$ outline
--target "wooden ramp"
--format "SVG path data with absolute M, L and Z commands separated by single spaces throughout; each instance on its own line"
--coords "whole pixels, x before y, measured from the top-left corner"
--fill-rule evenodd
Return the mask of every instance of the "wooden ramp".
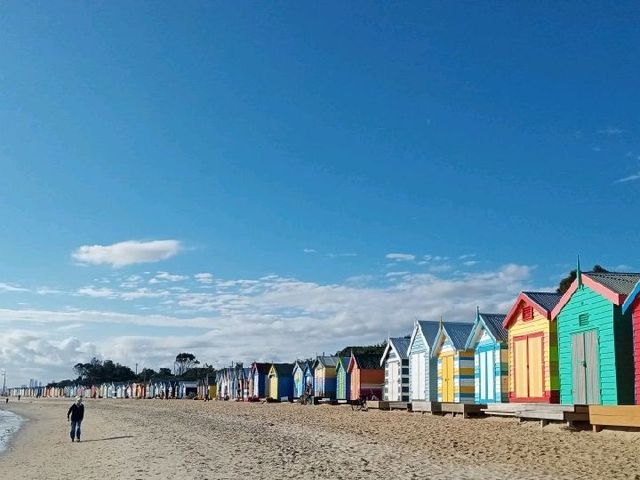
M 390 402 L 386 401 L 381 401 L 367 400 L 366 404 L 368 409 L 390 410 L 389 406 Z
M 389 404 L 389 409 L 392 410 L 407 410 L 411 411 L 411 403 L 407 402 L 394 401 L 390 401 Z
M 518 418 L 522 420 L 541 420 L 543 427 L 550 421 L 555 421 L 566 422 L 571 425 L 574 422 L 588 422 L 588 407 L 581 405 L 567 405 L 536 403 L 496 403 L 486 405 L 482 410 L 486 415 L 503 416 L 510 416 Z
M 438 402 L 434 402 L 419 400 L 417 401 L 412 401 L 411 404 L 413 412 L 430 413 L 439 413 L 441 410 L 441 404 Z
M 448 413 L 452 413 L 454 416 L 458 414 L 462 414 L 463 418 L 467 418 L 471 415 L 477 415 L 483 413 L 482 409 L 486 407 L 486 405 L 482 404 L 452 403 L 444 402 L 440 404 L 441 406 L 441 413 L 444 414 Z
M 589 421 L 592 425 L 594 432 L 600 432 L 604 426 L 640 428 L 640 405 L 608 406 L 592 405 L 588 407 L 588 413 Z

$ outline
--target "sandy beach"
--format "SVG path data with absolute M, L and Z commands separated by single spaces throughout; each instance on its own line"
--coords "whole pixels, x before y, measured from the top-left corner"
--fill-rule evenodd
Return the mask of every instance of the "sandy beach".
M 396 412 L 354 412 L 347 406 L 306 406 L 287 404 L 249 404 L 221 402 L 142 400 L 87 400 L 82 443 L 71 443 L 67 433 L 66 411 L 69 401 L 47 399 L 36 401 L 25 400 L 4 406 L 28 419 L 5 453 L 0 455 L 0 477 L 13 479 L 68 478 L 93 479 L 116 478 L 147 479 L 152 478 L 209 479 L 270 478 L 278 477 L 331 479 L 514 478 L 640 478 L 640 433 L 607 431 L 596 434 L 586 431 L 570 431 L 558 425 L 551 425 L 541 429 L 537 423 L 519 424 L 511 419 L 465 419 Z

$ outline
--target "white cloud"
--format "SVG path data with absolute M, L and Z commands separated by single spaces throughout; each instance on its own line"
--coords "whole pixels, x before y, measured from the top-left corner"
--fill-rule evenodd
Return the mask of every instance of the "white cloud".
M 384 258 L 398 262 L 407 261 L 414 261 L 416 257 L 412 254 L 400 253 L 388 253 Z
M 171 274 L 167 272 L 158 272 L 155 276 L 148 281 L 152 284 L 166 282 L 176 282 L 185 280 L 189 278 L 188 276 L 182 275 Z
M 328 253 L 327 256 L 331 258 L 346 257 L 355 257 L 359 254 L 355 253 Z
M 405 271 L 392 271 L 394 272 L 389 272 L 384 275 L 388 278 L 398 277 L 407 275 L 411 272 Z
M 77 293 L 82 296 L 87 296 L 95 298 L 112 298 L 115 296 L 115 292 L 111 289 L 107 288 L 96 288 L 92 286 L 89 286 L 78 289 Z
M 91 264 L 96 265 L 107 264 L 116 268 L 134 264 L 156 262 L 170 258 L 176 255 L 181 249 L 181 243 L 176 240 L 155 240 L 146 242 L 134 241 L 127 241 L 105 246 L 101 245 L 85 245 L 80 247 L 72 253 L 72 258 L 82 264 Z
M 478 264 L 479 262 L 475 260 L 469 260 L 462 263 L 464 264 L 464 265 L 469 267 Z
M 205 284 L 212 284 L 213 282 L 213 274 L 204 272 L 206 273 L 198 273 L 194 275 L 195 280 L 200 283 Z
M 473 258 L 477 255 L 475 254 L 463 254 L 458 257 L 458 259 L 463 260 L 470 259 L 468 258 Z
M 308 248 L 304 248 L 303 251 L 305 253 L 316 253 L 316 250 L 314 249 Z
M 609 126 L 605 128 L 598 130 L 598 133 L 602 135 L 613 136 L 617 136 L 622 134 L 626 132 L 623 129 L 616 127 Z
M 17 285 L 13 284 L 0 282 L 0 292 L 27 292 L 30 290 L 29 289 L 21 287 Z
M 640 179 L 640 172 L 638 172 L 638 173 L 630 175 L 626 177 L 621 178 L 615 181 L 615 183 L 623 183 L 628 182 L 635 181 Z

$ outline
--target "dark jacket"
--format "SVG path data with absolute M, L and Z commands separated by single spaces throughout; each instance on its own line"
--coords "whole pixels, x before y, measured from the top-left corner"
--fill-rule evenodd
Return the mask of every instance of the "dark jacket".
M 71 421 L 82 421 L 84 416 L 84 405 L 82 404 L 79 405 L 75 403 L 69 408 L 67 415 L 68 420 L 70 415 L 71 417 Z

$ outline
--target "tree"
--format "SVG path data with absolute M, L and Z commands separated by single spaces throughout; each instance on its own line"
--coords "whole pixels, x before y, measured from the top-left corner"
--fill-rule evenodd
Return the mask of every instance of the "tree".
M 350 356 L 352 352 L 355 354 L 373 354 L 382 355 L 386 346 L 386 342 L 381 343 L 373 345 L 365 346 L 348 346 L 337 352 L 336 351 L 336 356 L 342 356 L 340 357 Z
M 139 381 L 146 381 L 157 375 L 155 371 L 155 370 L 149 368 L 145 368 L 138 374 L 137 379 Z
M 570 273 L 560 281 L 559 285 L 556 291 L 557 293 L 564 294 L 570 287 L 573 282 L 577 276 L 577 272 L 575 269 L 570 271 Z M 596 273 L 608 273 L 608 270 L 597 264 L 593 267 L 592 271 Z
M 175 364 L 176 375 L 181 376 L 190 369 L 194 367 L 200 363 L 196 358 L 194 354 L 184 352 L 180 353 L 176 356 L 174 366 Z
M 158 372 L 158 377 L 164 378 L 173 376 L 173 374 L 170 368 L 160 368 Z

